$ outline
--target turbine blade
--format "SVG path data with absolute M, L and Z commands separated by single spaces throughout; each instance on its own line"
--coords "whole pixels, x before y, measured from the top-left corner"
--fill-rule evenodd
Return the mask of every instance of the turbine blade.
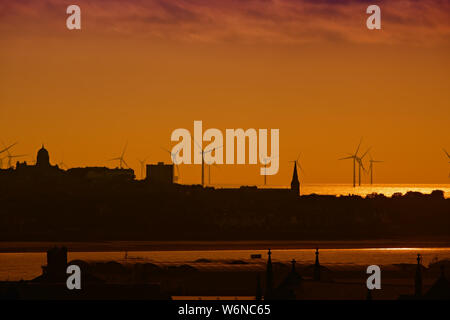
M 339 160 L 352 159 L 355 157 L 353 156 L 348 156 L 350 157 L 346 157 L 338 159 Z
M 444 149 L 443 150 L 445 154 L 446 154 L 449 159 L 450 159 L 450 156 L 448 152 Z
M 360 140 L 360 141 L 356 150 L 355 155 L 354 153 L 355 157 L 358 153 L 362 142 L 362 136 Z
M 17 144 L 17 142 L 16 142 L 12 144 L 7 147 L 3 144 L 4 148 L 5 149 L 0 150 L 0 153 L 2 153 L 9 150 L 11 148 Z
M 127 148 L 128 143 L 127 141 L 122 152 L 121 157 L 123 157 L 125 153 Z
M 368 152 L 370 151 L 371 147 L 369 147 L 365 153 L 359 158 L 362 159 L 363 159 Z
M 298 166 L 301 172 L 304 173 L 305 173 L 301 165 L 298 163 Z
M 169 153 L 170 155 L 171 152 L 165 148 L 161 146 L 160 148 L 165 151 Z

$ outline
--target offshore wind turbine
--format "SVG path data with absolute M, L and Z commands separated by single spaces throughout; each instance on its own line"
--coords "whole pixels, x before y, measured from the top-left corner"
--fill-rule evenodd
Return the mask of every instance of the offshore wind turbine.
M 267 181 L 267 177 L 266 173 L 267 165 L 269 161 L 270 160 L 271 160 L 278 157 L 279 156 L 274 157 L 270 156 L 272 157 L 265 157 L 262 159 L 264 166 L 264 186 L 266 185 Z
M 443 150 L 444 152 L 447 156 L 450 161 L 450 158 L 450 157 L 449 153 L 444 149 Z M 450 172 L 448 176 L 450 177 Z M 450 162 L 449 160 L 449 164 Z
M 347 157 L 341 158 L 338 160 L 352 159 L 353 161 L 353 187 L 357 186 L 356 185 L 356 163 L 358 158 L 358 154 L 362 141 L 362 137 L 361 139 L 354 154 L 351 154 L 351 155 Z M 358 162 L 359 164 L 359 161 Z
M 219 167 L 214 163 L 210 164 L 208 164 L 208 185 L 211 185 L 211 165 L 213 165 L 217 167 Z M 221 146 L 214 148 L 204 152 L 202 158 L 203 159 L 204 156 L 204 154 L 209 153 L 223 147 L 224 146 Z M 202 159 L 202 162 L 204 161 Z
M 174 176 L 174 181 L 178 182 L 180 179 L 180 172 L 179 167 L 176 160 L 177 155 L 180 151 L 182 149 L 180 149 L 176 152 L 172 152 L 168 150 L 165 148 L 161 147 L 161 149 L 162 149 L 170 154 L 172 161 L 177 171 L 177 176 Z
M 2 143 L 4 147 L 4 149 L 0 150 L 0 153 L 5 152 L 7 153 L 6 157 L 8 160 L 8 168 L 11 168 L 12 166 L 12 159 L 27 156 L 26 154 L 14 155 L 13 156 L 10 152 L 10 148 L 15 145 L 17 144 L 17 142 L 10 145 L 11 146 L 6 147 L 2 141 Z
M 202 165 L 201 172 L 201 184 L 203 188 L 205 186 L 204 181 L 204 155 L 218 149 L 224 147 L 222 146 L 221 146 L 207 150 L 203 149 L 203 148 L 196 140 L 191 137 L 191 138 L 194 142 L 200 149 L 201 150 L 200 152 L 202 156 L 201 161 L 201 167 Z M 208 165 L 210 165 L 209 163 Z
M 211 165 L 210 163 L 208 166 L 208 185 L 212 186 L 211 185 Z M 216 167 L 218 167 L 215 163 L 211 164 L 213 165 Z
M 143 175 L 145 164 L 145 162 L 147 158 L 145 158 L 142 160 L 138 159 L 138 160 L 140 164 L 140 172 L 141 180 L 143 180 Z
M 359 186 L 361 186 L 361 167 L 365 173 L 365 171 L 366 171 L 362 161 L 371 148 L 369 147 L 365 153 L 360 157 L 356 157 L 357 163 L 358 161 L 358 172 Z
M 372 186 L 373 182 L 373 163 L 380 163 L 384 161 L 378 160 L 373 160 L 371 154 L 370 156 L 370 161 L 369 159 L 370 164 L 369 168 L 370 172 L 370 183 Z
M 124 164 L 128 167 L 129 167 L 124 159 L 124 157 L 127 147 L 128 143 L 126 143 L 122 152 L 120 156 L 115 158 L 108 159 L 107 161 L 113 161 L 118 160 L 119 162 L 119 168 L 122 169 Z
M 263 159 L 264 163 L 264 186 L 266 186 L 267 180 L 266 170 L 267 168 L 267 164 L 270 159 L 269 157 L 266 157 Z

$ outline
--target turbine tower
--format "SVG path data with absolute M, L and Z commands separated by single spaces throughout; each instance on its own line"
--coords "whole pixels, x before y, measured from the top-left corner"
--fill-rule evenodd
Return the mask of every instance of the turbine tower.
M 353 161 L 353 187 L 356 187 L 356 162 L 358 161 L 359 164 L 359 161 L 356 159 L 360 159 L 358 158 L 358 154 L 362 141 L 362 137 L 361 139 L 354 154 L 351 154 L 351 155 L 347 157 L 341 158 L 338 160 L 352 159 Z
M 178 182 L 180 179 L 180 172 L 179 167 L 176 160 L 177 155 L 180 151 L 181 149 L 176 152 L 172 152 L 168 150 L 165 148 L 161 147 L 161 149 L 162 149 L 170 154 L 172 161 L 177 171 L 177 176 L 174 175 L 174 181 Z
M 380 163 L 384 161 L 378 160 L 373 160 L 371 154 L 370 156 L 370 161 L 369 159 L 370 165 L 369 169 L 370 171 L 370 183 L 372 186 L 373 182 L 373 163 Z
M 208 166 L 208 185 L 212 186 L 211 185 L 211 165 L 210 163 Z M 211 164 L 213 165 L 216 167 L 218 167 L 215 163 Z
M 147 158 L 145 158 L 142 160 L 138 159 L 138 160 L 140 164 L 140 172 L 141 180 L 143 180 L 144 170 L 145 166 L 145 162 Z
M 264 166 L 264 186 L 266 185 L 267 181 L 267 176 L 266 174 L 267 164 L 270 162 L 268 161 L 276 158 L 278 158 L 278 156 L 275 157 L 271 156 L 270 157 L 266 157 L 262 158 L 262 159 Z M 261 158 L 261 155 L 260 156 Z
M 263 159 L 264 163 L 264 186 L 266 186 L 267 180 L 266 170 L 267 168 L 267 164 L 270 159 L 269 157 L 266 157 Z
M 129 167 L 124 159 L 124 157 L 127 147 L 128 143 L 126 143 L 122 152 L 120 156 L 115 158 L 109 159 L 106 161 L 113 161 L 118 160 L 119 162 L 119 168 L 122 169 L 124 164 L 127 166 L 125 167 Z
M 356 159 L 358 163 L 358 174 L 359 186 L 361 186 L 361 167 L 365 173 L 366 170 L 364 166 L 362 161 L 363 159 L 369 151 L 370 149 L 369 147 L 368 149 L 361 157 L 357 157 Z
M 205 154 L 212 152 L 218 149 L 224 147 L 222 146 L 221 146 L 207 150 L 205 151 L 201 145 L 191 137 L 191 138 L 201 151 L 200 152 L 202 156 L 201 159 L 201 167 L 202 165 L 201 172 L 201 184 L 203 188 L 205 186 L 204 181 L 204 162 L 205 164 L 204 158 Z M 208 165 L 210 165 L 209 163 Z

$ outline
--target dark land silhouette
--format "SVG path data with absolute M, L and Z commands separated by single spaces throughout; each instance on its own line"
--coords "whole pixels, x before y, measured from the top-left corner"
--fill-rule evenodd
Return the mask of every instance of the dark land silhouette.
M 429 194 L 410 192 L 387 197 L 381 194 L 372 194 L 365 197 L 349 196 L 301 195 L 301 187 L 295 165 L 290 189 L 260 189 L 250 186 L 232 189 L 218 189 L 196 185 L 182 185 L 174 183 L 173 165 L 158 164 L 148 165 L 146 179 L 136 181 L 133 170 L 127 169 L 97 167 L 75 168 L 64 170 L 50 164 L 48 151 L 43 147 L 39 150 L 35 166 L 17 162 L 16 168 L 0 169 L 0 241 L 88 241 L 111 240 L 306 240 L 349 240 L 402 238 L 424 240 L 439 238 L 448 239 L 450 235 L 450 199 L 445 199 L 443 191 L 437 190 Z
M 42 274 L 34 279 L 18 281 L 0 281 L 0 299 L 62 300 L 145 299 L 155 300 L 168 299 L 199 299 L 195 297 L 227 297 L 232 300 L 239 296 L 255 300 L 361 300 L 370 299 L 435 300 L 450 299 L 450 283 L 445 270 L 450 266 L 450 261 L 437 261 L 426 267 L 421 264 L 420 255 L 418 255 L 417 264 L 406 264 L 382 266 L 382 290 L 368 290 L 366 286 L 366 277 L 365 266 L 325 266 L 320 263 L 319 250 L 311 250 L 311 255 L 315 255 L 316 259 L 312 265 L 293 260 L 287 263 L 276 262 L 272 261 L 272 255 L 269 248 L 267 263 L 249 265 L 244 261 L 229 261 L 229 265 L 220 269 L 195 267 L 189 264 L 172 265 L 166 266 L 140 261 L 87 261 L 77 260 L 67 261 L 67 249 L 63 247 L 52 247 L 47 252 L 47 265 L 42 267 Z M 68 290 L 66 286 L 66 268 L 70 265 L 77 265 L 81 270 L 81 290 Z M 214 263 L 204 259 L 203 264 Z

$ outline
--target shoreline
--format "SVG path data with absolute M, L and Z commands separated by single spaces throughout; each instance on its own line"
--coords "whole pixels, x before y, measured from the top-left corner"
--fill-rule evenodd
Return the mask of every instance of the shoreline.
M 265 250 L 269 248 L 276 250 L 305 249 L 314 249 L 317 247 L 321 249 L 361 249 L 394 248 L 441 248 L 450 247 L 450 239 L 422 240 L 388 240 L 335 241 L 272 241 L 268 240 L 264 241 L 90 241 L 86 242 L 66 241 L 57 242 L 45 241 L 31 242 L 21 241 L 0 241 L 0 253 L 11 253 L 44 252 L 48 249 L 55 246 L 66 246 L 70 252 L 105 252 L 138 251 L 204 251 L 227 250 Z

